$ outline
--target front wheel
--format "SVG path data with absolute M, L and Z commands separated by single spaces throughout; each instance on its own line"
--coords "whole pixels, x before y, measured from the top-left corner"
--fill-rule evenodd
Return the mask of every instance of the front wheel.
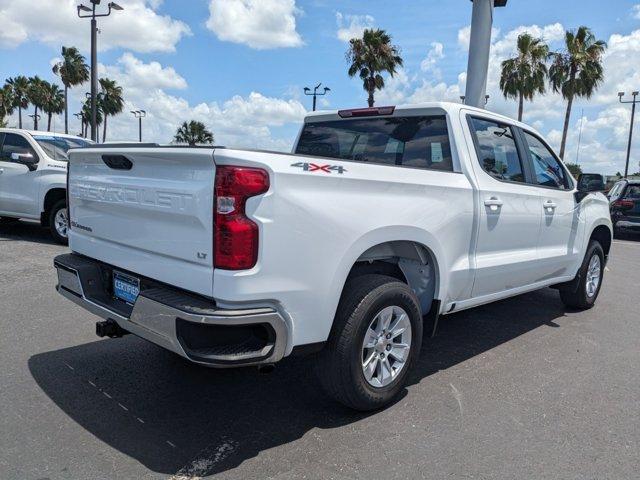
M 52 237 L 56 242 L 64 245 L 68 245 L 68 231 L 69 225 L 67 209 L 65 200 L 60 200 L 54 204 L 49 213 L 49 225 Z
M 602 285 L 605 264 L 604 259 L 604 252 L 601 245 L 598 241 L 592 240 L 589 245 L 583 262 L 578 273 L 579 280 L 576 285 L 573 281 L 572 286 L 560 289 L 561 300 L 566 306 L 579 309 L 589 309 L 594 305 Z
M 393 401 L 405 386 L 407 377 L 418 357 L 421 348 L 423 327 L 418 299 L 408 286 L 392 277 L 381 275 L 364 275 L 350 280 L 345 287 L 338 309 L 330 337 L 318 360 L 317 371 L 322 385 L 331 396 L 341 403 L 356 410 L 367 411 L 381 408 Z

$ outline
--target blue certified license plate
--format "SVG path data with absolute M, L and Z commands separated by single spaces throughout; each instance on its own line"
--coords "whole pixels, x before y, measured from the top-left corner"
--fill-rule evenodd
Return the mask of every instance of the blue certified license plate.
M 134 304 L 139 294 L 140 288 L 140 283 L 139 279 L 130 276 L 119 272 L 113 271 L 113 286 L 115 297 L 131 304 Z

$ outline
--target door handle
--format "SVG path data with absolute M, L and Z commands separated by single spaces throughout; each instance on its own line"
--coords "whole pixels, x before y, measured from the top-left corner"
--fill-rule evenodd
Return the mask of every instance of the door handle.
M 497 197 L 495 195 L 484 201 L 484 205 L 490 209 L 492 211 L 498 211 L 498 210 L 503 204 L 503 202 Z
M 555 209 L 556 209 L 557 205 L 556 203 L 550 200 L 549 200 L 545 202 L 544 205 L 545 210 L 552 214 Z

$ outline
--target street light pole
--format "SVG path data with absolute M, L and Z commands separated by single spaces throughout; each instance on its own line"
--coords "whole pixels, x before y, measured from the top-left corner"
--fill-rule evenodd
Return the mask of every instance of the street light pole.
M 83 4 L 77 5 L 77 13 L 79 18 L 91 18 L 91 96 L 91 139 L 97 142 L 97 89 L 98 85 L 97 72 L 97 17 L 108 17 L 112 12 L 112 10 L 123 10 L 122 7 L 114 2 L 108 3 L 108 13 L 96 14 L 96 6 L 100 4 L 101 0 L 89 0 L 92 5 L 91 9 Z M 87 12 L 90 14 L 82 15 L 80 12 Z
M 327 87 L 325 87 L 322 93 L 318 93 L 318 89 L 321 87 L 322 83 L 320 83 L 314 87 L 313 92 L 314 93 L 310 93 L 311 89 L 307 87 L 304 88 L 304 94 L 309 96 L 313 96 L 313 105 L 312 110 L 316 112 L 317 100 L 317 96 L 323 96 L 327 94 L 327 92 L 331 91 L 331 89 Z
M 633 100 L 623 101 L 623 98 L 625 94 L 623 91 L 618 93 L 620 103 L 625 104 L 632 104 L 632 110 L 630 128 L 626 159 L 624 178 L 627 178 L 630 159 L 631 148 L 633 135 L 634 121 L 636 104 L 640 101 L 636 99 L 640 93 L 639 91 L 632 92 Z
M 142 118 L 146 117 L 146 111 L 144 110 L 136 110 L 131 112 L 134 116 L 134 117 L 138 119 L 139 127 L 139 142 L 142 143 Z

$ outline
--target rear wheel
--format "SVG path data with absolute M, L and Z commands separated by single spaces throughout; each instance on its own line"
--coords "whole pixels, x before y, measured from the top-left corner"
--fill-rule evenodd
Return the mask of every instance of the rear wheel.
M 54 204 L 49 213 L 49 225 L 52 236 L 56 242 L 65 245 L 68 243 L 68 228 L 69 226 L 67 209 L 65 200 L 63 199 Z
M 317 370 L 322 385 L 334 399 L 353 409 L 367 411 L 381 408 L 393 401 L 405 386 L 407 377 L 418 357 L 421 346 L 423 325 L 418 301 L 412 290 L 405 284 L 393 278 L 382 275 L 363 275 L 349 281 L 342 296 L 329 340 L 318 361 Z
M 561 288 L 560 293 L 561 299 L 565 305 L 573 308 L 584 309 L 589 309 L 594 305 L 599 293 L 602 283 L 604 271 L 604 253 L 601 245 L 598 241 L 592 240 L 589 245 L 588 249 L 578 274 L 579 279 L 577 283 L 571 282 L 572 286 Z

